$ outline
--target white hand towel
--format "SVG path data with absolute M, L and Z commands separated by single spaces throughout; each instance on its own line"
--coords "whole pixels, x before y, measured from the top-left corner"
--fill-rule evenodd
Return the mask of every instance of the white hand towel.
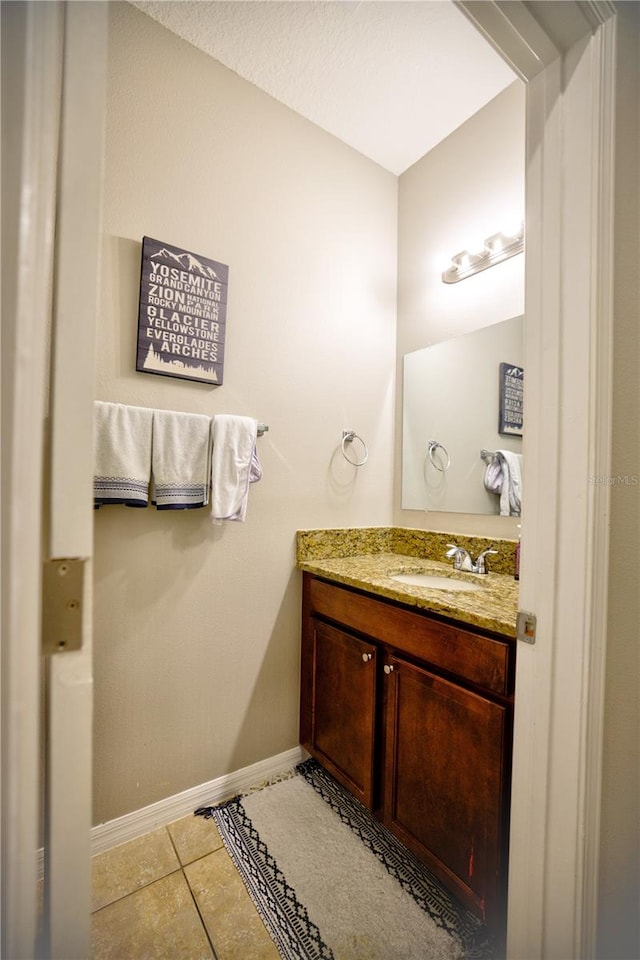
M 150 409 L 94 400 L 94 505 L 98 507 L 105 504 L 123 504 L 134 507 L 146 507 L 148 503 L 149 484 L 151 468 L 152 424 L 153 411 Z
M 207 504 L 209 499 L 211 423 L 209 416 L 158 410 L 153 411 L 153 448 L 152 452 L 153 502 L 158 510 L 199 508 Z
M 497 454 L 500 460 L 502 471 L 502 484 L 500 494 L 500 516 L 521 516 L 522 491 L 521 455 L 505 450 L 498 450 Z
M 521 455 L 505 450 L 498 450 L 485 470 L 484 483 L 487 490 L 500 496 L 500 516 L 521 516 L 522 490 Z
M 488 491 L 499 495 L 502 489 L 503 472 L 501 460 L 495 453 L 491 459 L 486 468 L 484 476 L 484 486 Z
M 227 415 L 218 415 L 213 418 L 212 431 L 213 442 L 211 487 L 212 513 L 214 521 L 230 520 L 244 522 L 246 517 L 249 483 L 261 479 L 262 472 L 256 449 L 257 421 L 252 418 Z

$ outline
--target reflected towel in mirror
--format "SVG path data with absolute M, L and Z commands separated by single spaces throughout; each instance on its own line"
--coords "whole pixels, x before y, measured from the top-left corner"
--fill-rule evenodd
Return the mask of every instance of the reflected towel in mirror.
M 484 482 L 485 488 L 491 492 L 500 496 L 500 516 L 520 516 L 522 500 L 522 456 L 506 450 L 498 450 L 485 470 Z

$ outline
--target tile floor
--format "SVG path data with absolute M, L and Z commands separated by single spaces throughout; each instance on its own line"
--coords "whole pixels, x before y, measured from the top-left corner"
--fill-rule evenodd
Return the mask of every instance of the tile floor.
M 93 858 L 93 911 L 91 920 L 92 960 L 249 960 L 278 960 L 279 956 L 224 846 L 213 821 L 191 815 Z

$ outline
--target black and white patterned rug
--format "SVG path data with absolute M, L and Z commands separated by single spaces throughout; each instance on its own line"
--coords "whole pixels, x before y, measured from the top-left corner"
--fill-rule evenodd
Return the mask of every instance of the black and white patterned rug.
M 282 957 L 286 960 L 474 960 L 492 960 L 492 946 L 481 922 L 450 896 L 424 866 L 314 760 L 307 760 L 296 768 L 294 775 L 217 806 L 201 808 L 196 814 L 214 819 L 225 845 Z

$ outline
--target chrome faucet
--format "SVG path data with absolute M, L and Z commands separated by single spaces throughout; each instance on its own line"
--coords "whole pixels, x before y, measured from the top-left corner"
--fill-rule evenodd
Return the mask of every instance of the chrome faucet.
M 488 572 L 485 559 L 488 554 L 497 554 L 496 550 L 489 548 L 480 553 L 475 563 L 467 550 L 454 544 L 446 544 L 449 548 L 446 554 L 446 558 L 453 559 L 453 567 L 456 570 L 478 574 L 487 574 Z

